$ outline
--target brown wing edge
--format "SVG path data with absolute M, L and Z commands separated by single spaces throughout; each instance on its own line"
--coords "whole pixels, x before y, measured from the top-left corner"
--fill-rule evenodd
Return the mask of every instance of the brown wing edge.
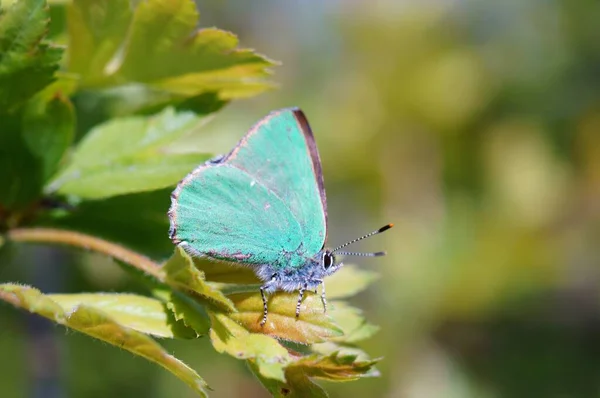
M 232 150 L 232 151 L 223 158 L 223 162 L 234 159 L 241 147 L 245 146 L 248 139 L 257 132 L 259 131 L 260 127 L 271 119 L 285 112 L 291 112 L 296 120 L 304 136 L 306 144 L 310 154 L 313 170 L 318 187 L 323 210 L 325 218 L 325 227 L 326 231 L 325 242 L 327 241 L 327 227 L 328 219 L 326 195 L 322 170 L 321 161 L 312 130 L 305 115 L 301 109 L 297 107 L 291 107 L 273 111 L 252 126 L 244 136 Z
M 325 219 L 325 231 L 326 229 L 325 243 L 327 240 L 327 227 L 328 219 L 326 195 L 324 181 L 320 157 L 313 132 L 303 111 L 298 108 L 292 108 L 293 113 L 303 133 L 311 157 L 314 174 L 317 182 Z

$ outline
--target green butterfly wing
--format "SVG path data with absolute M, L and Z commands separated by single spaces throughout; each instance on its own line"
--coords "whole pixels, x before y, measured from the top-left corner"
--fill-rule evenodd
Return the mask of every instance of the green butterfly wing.
M 299 224 L 303 238 L 303 251 L 309 255 L 314 254 L 321 250 L 326 240 L 326 224 L 327 220 L 326 201 L 320 160 L 314 137 L 303 112 L 298 109 L 285 109 L 271 113 L 254 126 L 227 158 L 228 163 L 251 174 L 284 201 Z
M 218 162 L 200 166 L 182 181 L 172 195 L 172 205 L 169 215 L 171 219 L 171 238 L 193 254 L 249 264 L 280 264 L 294 267 L 303 265 L 302 257 L 313 257 L 323 247 L 326 237 L 326 206 L 320 162 L 313 136 L 302 112 L 296 109 L 284 109 L 270 114 L 254 126 L 238 144 L 231 153 Z
M 281 199 L 245 172 L 226 164 L 208 166 L 202 166 L 187 176 L 173 194 L 173 203 L 169 214 L 171 218 L 171 238 L 192 254 L 257 265 L 278 262 L 284 252 L 293 252 L 300 244 L 302 236 L 299 225 Z

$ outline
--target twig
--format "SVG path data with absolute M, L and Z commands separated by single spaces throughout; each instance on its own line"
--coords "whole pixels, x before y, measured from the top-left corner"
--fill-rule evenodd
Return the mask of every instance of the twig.
M 21 302 L 14 294 L 2 291 L 0 291 L 0 300 L 6 301 L 7 302 L 13 305 L 13 306 L 22 308 L 23 306 Z
M 60 244 L 82 248 L 107 255 L 132 266 L 162 281 L 161 271 L 159 265 L 147 257 L 117 244 L 92 236 L 77 232 L 50 228 L 17 228 L 8 231 L 7 236 L 9 240 L 17 242 L 48 243 Z

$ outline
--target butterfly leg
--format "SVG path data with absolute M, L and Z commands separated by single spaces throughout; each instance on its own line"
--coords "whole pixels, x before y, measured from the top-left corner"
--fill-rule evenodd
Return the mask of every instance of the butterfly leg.
M 272 287 L 272 285 L 276 282 L 277 278 L 277 274 L 276 274 L 272 276 L 271 280 L 264 285 L 260 287 L 260 291 L 263 303 L 263 317 L 260 323 L 260 327 L 264 326 L 267 320 L 268 310 L 268 306 L 267 299 L 265 294 L 265 290 L 267 290 Z
M 323 280 L 321 283 L 322 289 L 321 296 L 321 300 L 323 305 L 324 313 L 328 312 L 327 311 L 327 303 L 325 289 L 325 285 Z
M 260 323 L 261 327 L 266 323 L 268 311 L 267 301 L 264 290 L 265 289 L 264 286 L 260 286 L 260 291 L 263 303 L 263 317 Z
M 304 284 L 299 290 L 299 296 L 296 308 L 296 318 L 299 318 L 300 313 L 300 309 L 304 293 L 307 288 L 307 284 Z

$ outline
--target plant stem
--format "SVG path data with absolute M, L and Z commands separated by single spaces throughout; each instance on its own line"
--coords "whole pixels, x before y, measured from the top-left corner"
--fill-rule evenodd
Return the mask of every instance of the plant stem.
M 0 300 L 2 300 L 9 303 L 18 308 L 23 308 L 23 306 L 20 300 L 13 294 L 8 292 L 2 291 L 0 291 Z
M 147 257 L 117 244 L 89 235 L 77 232 L 50 228 L 17 228 L 8 231 L 7 236 L 9 240 L 17 242 L 51 243 L 67 245 L 82 248 L 107 255 L 132 266 L 162 281 L 162 278 L 159 265 Z

